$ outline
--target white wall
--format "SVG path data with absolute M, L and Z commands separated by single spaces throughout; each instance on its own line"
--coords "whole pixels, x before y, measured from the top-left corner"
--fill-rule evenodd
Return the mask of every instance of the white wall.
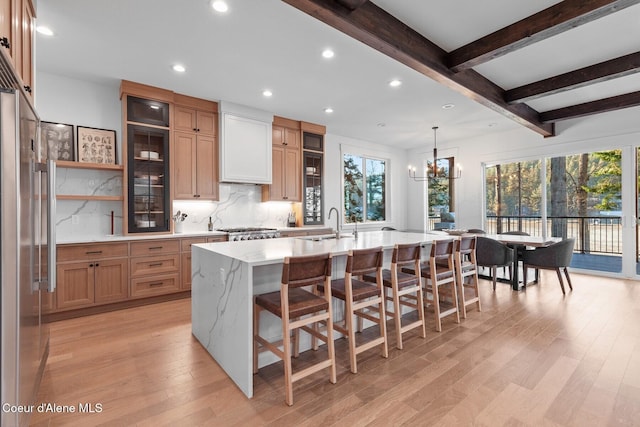
M 633 147 L 640 144 L 640 108 L 636 107 L 558 123 L 555 137 L 543 138 L 532 131 L 522 128 L 507 132 L 479 136 L 470 140 L 445 142 L 444 149 L 440 149 L 442 156 L 454 155 L 463 168 L 463 177 L 456 181 L 456 228 L 483 228 L 483 175 L 482 167 L 484 163 L 500 163 L 597 151 L 615 148 Z M 635 194 L 627 189 L 633 185 L 632 171 L 624 171 L 627 192 L 624 187 L 627 202 L 633 202 Z M 432 155 L 425 147 L 424 149 L 409 150 L 408 158 L 426 160 Z M 421 203 L 425 206 L 425 197 L 411 185 L 408 206 L 420 198 Z M 422 218 L 410 216 L 407 228 L 422 228 Z
M 343 184 L 342 179 L 343 162 L 342 154 L 348 152 L 387 160 L 388 198 L 389 213 L 384 224 L 377 223 L 373 225 L 359 225 L 359 230 L 379 230 L 383 225 L 401 229 L 407 228 L 407 219 L 406 154 L 405 150 L 395 150 L 391 147 L 356 139 L 341 136 L 328 133 L 325 138 L 325 178 L 324 182 L 325 190 L 325 224 L 335 228 L 334 216 L 330 221 L 326 219 L 330 208 L 335 207 L 339 210 L 341 219 L 343 210 L 342 201 Z M 350 225 L 344 228 L 351 231 L 354 228 Z
M 119 98 L 119 80 L 109 84 L 103 84 L 74 79 L 49 73 L 37 72 L 37 79 L 38 85 L 37 89 L 36 108 L 41 120 L 103 129 L 116 130 L 118 161 L 121 164 L 122 123 L 121 106 Z

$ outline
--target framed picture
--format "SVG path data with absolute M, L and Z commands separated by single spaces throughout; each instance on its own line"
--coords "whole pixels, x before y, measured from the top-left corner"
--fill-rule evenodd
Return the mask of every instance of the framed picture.
M 116 131 L 78 126 L 77 127 L 77 158 L 79 162 L 83 162 L 105 164 L 116 164 Z
M 42 147 L 49 147 L 49 158 L 58 160 L 75 161 L 75 149 L 73 125 L 66 124 L 41 121 L 41 137 Z

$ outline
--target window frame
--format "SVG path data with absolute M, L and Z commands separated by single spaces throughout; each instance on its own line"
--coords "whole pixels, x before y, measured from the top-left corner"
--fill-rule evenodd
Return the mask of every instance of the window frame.
M 342 188 L 344 189 L 346 180 L 345 177 L 345 170 L 344 165 L 346 156 L 358 157 L 362 159 L 363 163 L 363 182 L 366 182 L 367 177 L 366 170 L 366 164 L 367 160 L 379 161 L 384 163 L 384 219 L 379 221 L 372 221 L 367 219 L 366 198 L 363 192 L 363 220 L 358 222 L 361 224 L 384 224 L 390 222 L 390 175 L 390 169 L 391 159 L 377 155 L 366 154 L 361 151 L 355 150 L 341 150 L 341 180 Z M 342 225 L 351 225 L 355 223 L 347 218 L 345 206 L 345 195 L 343 190 L 340 197 L 342 209 Z

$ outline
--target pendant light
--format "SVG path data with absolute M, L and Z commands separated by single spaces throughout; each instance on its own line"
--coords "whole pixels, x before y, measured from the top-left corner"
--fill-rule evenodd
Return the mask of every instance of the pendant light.
M 432 127 L 434 134 L 434 141 L 433 156 L 432 167 L 430 171 L 428 167 L 426 171 L 425 170 L 426 176 L 416 176 L 416 171 L 415 167 L 409 166 L 409 177 L 417 181 L 422 181 L 442 179 L 457 179 L 461 177 L 461 168 L 456 168 L 455 175 L 451 175 L 451 169 L 448 174 L 449 175 L 438 176 L 438 169 L 437 162 L 438 158 L 437 145 L 437 135 L 438 126 L 434 126 Z

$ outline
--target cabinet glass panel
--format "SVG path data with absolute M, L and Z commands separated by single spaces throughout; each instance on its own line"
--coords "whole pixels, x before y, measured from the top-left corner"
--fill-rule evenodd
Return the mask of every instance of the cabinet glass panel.
M 128 232 L 133 233 L 170 231 L 169 171 L 169 131 L 167 130 L 135 125 L 128 125 L 128 217 Z
M 324 223 L 322 215 L 323 209 L 323 195 L 322 191 L 323 171 L 323 154 L 304 151 L 304 189 L 303 212 L 305 225 L 319 225 Z
M 169 127 L 169 104 L 161 102 L 129 96 L 127 98 L 127 121 L 142 123 L 160 126 Z
M 303 137 L 303 149 L 310 150 L 323 151 L 323 135 L 319 135 L 306 132 L 304 132 Z

